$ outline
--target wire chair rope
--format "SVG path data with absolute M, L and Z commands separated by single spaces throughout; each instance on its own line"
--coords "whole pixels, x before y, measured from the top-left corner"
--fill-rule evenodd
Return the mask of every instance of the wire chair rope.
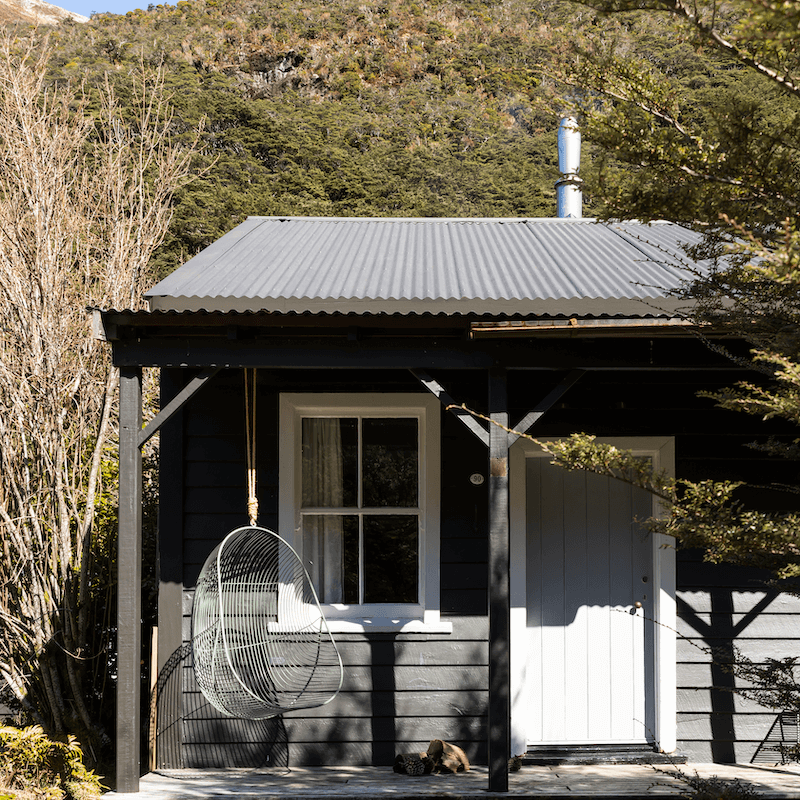
M 258 510 L 258 500 L 256 490 L 256 370 L 244 369 L 244 376 L 246 439 L 247 475 L 247 487 L 248 493 L 247 506 L 250 523 L 253 527 L 257 524 Z
M 255 449 L 255 370 L 245 370 L 248 507 L 249 525 L 232 530 L 211 552 L 198 577 L 192 614 L 192 634 L 195 678 L 205 698 L 224 715 L 253 719 L 265 719 L 287 711 L 320 706 L 332 701 L 344 682 L 342 660 L 321 609 L 316 591 L 298 554 L 291 545 L 274 532 L 257 524 Z

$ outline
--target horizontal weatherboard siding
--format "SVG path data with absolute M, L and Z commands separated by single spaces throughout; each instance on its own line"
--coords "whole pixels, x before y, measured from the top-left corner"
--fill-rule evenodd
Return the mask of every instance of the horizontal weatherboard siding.
M 325 706 L 286 713 L 282 719 L 288 741 L 314 763 L 372 763 L 372 744 L 381 743 L 381 763 L 391 764 L 390 751 L 425 749 L 432 738 L 443 738 L 460 744 L 472 758 L 479 758 L 485 750 L 488 677 L 485 619 L 455 618 L 453 636 L 362 634 L 348 634 L 336 639 L 346 668 L 341 693 Z M 224 718 L 204 700 L 195 682 L 189 657 L 183 662 L 184 709 L 190 709 L 182 721 L 184 755 L 194 766 L 240 757 L 246 762 L 252 755 L 251 749 L 236 750 L 235 744 L 251 741 L 261 723 Z M 230 745 L 237 754 L 220 755 L 220 741 Z M 191 594 L 186 594 L 185 610 L 190 608 Z
M 206 556 L 228 531 L 247 523 L 245 504 L 245 444 L 242 375 L 234 370 L 221 372 L 183 409 L 180 433 L 169 434 L 183 465 L 174 475 L 179 488 L 162 496 L 168 528 L 162 529 L 162 575 L 184 588 L 175 604 L 176 653 L 160 654 L 165 685 L 160 720 L 159 766 L 243 766 L 319 764 L 391 764 L 396 752 L 425 749 L 430 738 L 450 738 L 479 763 L 486 761 L 486 712 L 488 700 L 487 545 L 487 486 L 471 483 L 472 475 L 487 476 L 486 448 L 457 420 L 443 411 L 441 490 L 441 618 L 454 626 L 450 634 L 337 634 L 346 672 L 342 694 L 327 706 L 289 714 L 278 721 L 235 723 L 222 719 L 206 702 L 195 685 L 188 648 L 193 587 Z M 733 646 L 755 661 L 800 654 L 800 599 L 769 593 L 763 574 L 726 565 L 708 565 L 692 551 L 678 551 L 678 636 L 677 654 L 678 749 L 696 761 L 749 761 L 768 735 L 777 714 L 737 695 L 735 681 L 711 656 L 710 650 L 729 652 Z M 715 390 L 729 382 L 730 376 L 654 371 L 629 375 L 589 372 L 542 419 L 534 432 L 542 440 L 585 429 L 606 436 L 676 436 L 676 475 L 693 479 L 731 476 L 759 479 L 770 467 L 763 455 L 741 446 L 759 435 L 759 422 L 721 411 L 696 396 L 697 389 Z M 277 411 L 280 392 L 421 392 L 419 383 L 405 370 L 375 372 L 259 371 L 257 459 L 260 524 L 276 529 L 279 496 Z M 519 420 L 564 377 L 535 371 L 510 375 L 511 421 Z M 446 369 L 435 376 L 456 399 L 481 412 L 486 412 L 486 382 L 482 373 Z M 662 342 L 650 343 L 657 358 Z M 757 495 L 753 502 L 777 502 Z
M 678 637 L 677 692 L 679 749 L 692 760 L 748 763 L 752 758 L 780 761 L 780 754 L 767 748 L 767 740 L 780 710 L 767 708 L 738 694 L 737 690 L 747 685 L 725 665 L 737 653 L 756 663 L 797 656 L 800 651 L 800 599 L 771 591 L 765 585 L 769 578 L 766 574 L 729 565 L 713 565 L 703 562 L 697 552 L 678 552 Z

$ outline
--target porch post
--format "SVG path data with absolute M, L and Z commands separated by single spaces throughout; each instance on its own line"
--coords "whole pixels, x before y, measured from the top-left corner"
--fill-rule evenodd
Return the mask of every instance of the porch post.
M 508 426 L 506 371 L 496 367 L 489 371 L 489 413 L 492 423 L 489 427 L 489 694 L 488 718 L 489 728 L 488 750 L 489 772 L 489 792 L 508 792 L 508 760 L 510 756 L 510 607 L 509 580 L 509 533 L 508 433 L 501 426 Z
M 139 367 L 121 367 L 120 373 L 118 558 L 117 691 L 117 761 L 116 765 L 117 791 L 126 793 L 139 792 L 140 763 L 141 589 L 141 539 L 142 461 L 138 440 L 142 425 L 142 375 Z

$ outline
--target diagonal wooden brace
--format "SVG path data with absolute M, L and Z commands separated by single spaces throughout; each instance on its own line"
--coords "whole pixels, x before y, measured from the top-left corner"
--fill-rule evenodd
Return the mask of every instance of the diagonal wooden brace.
M 552 406 L 585 374 L 585 370 L 576 369 L 569 372 L 565 378 L 517 424 L 513 427 L 514 433 L 509 432 L 508 437 L 509 448 L 523 434 L 527 433 Z
M 458 405 L 445 389 L 424 370 L 418 369 L 410 369 L 411 373 L 421 382 L 424 387 L 440 400 L 445 407 L 456 406 L 449 409 L 485 446 L 489 447 L 489 433 L 478 421 L 475 417 Z
M 180 392 L 162 409 L 153 418 L 140 432 L 138 438 L 138 447 L 142 447 L 159 429 L 169 419 L 195 394 L 205 386 L 206 382 L 220 371 L 219 367 L 205 369 L 188 383 L 184 389 Z

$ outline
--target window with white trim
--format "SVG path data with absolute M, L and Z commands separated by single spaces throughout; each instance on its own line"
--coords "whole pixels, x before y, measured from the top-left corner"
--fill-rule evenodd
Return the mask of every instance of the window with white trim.
M 439 626 L 439 533 L 440 405 L 435 398 L 414 394 L 361 395 L 353 394 L 282 394 L 280 409 L 280 533 L 298 552 L 310 576 L 329 621 L 346 620 L 363 629 L 419 629 Z

